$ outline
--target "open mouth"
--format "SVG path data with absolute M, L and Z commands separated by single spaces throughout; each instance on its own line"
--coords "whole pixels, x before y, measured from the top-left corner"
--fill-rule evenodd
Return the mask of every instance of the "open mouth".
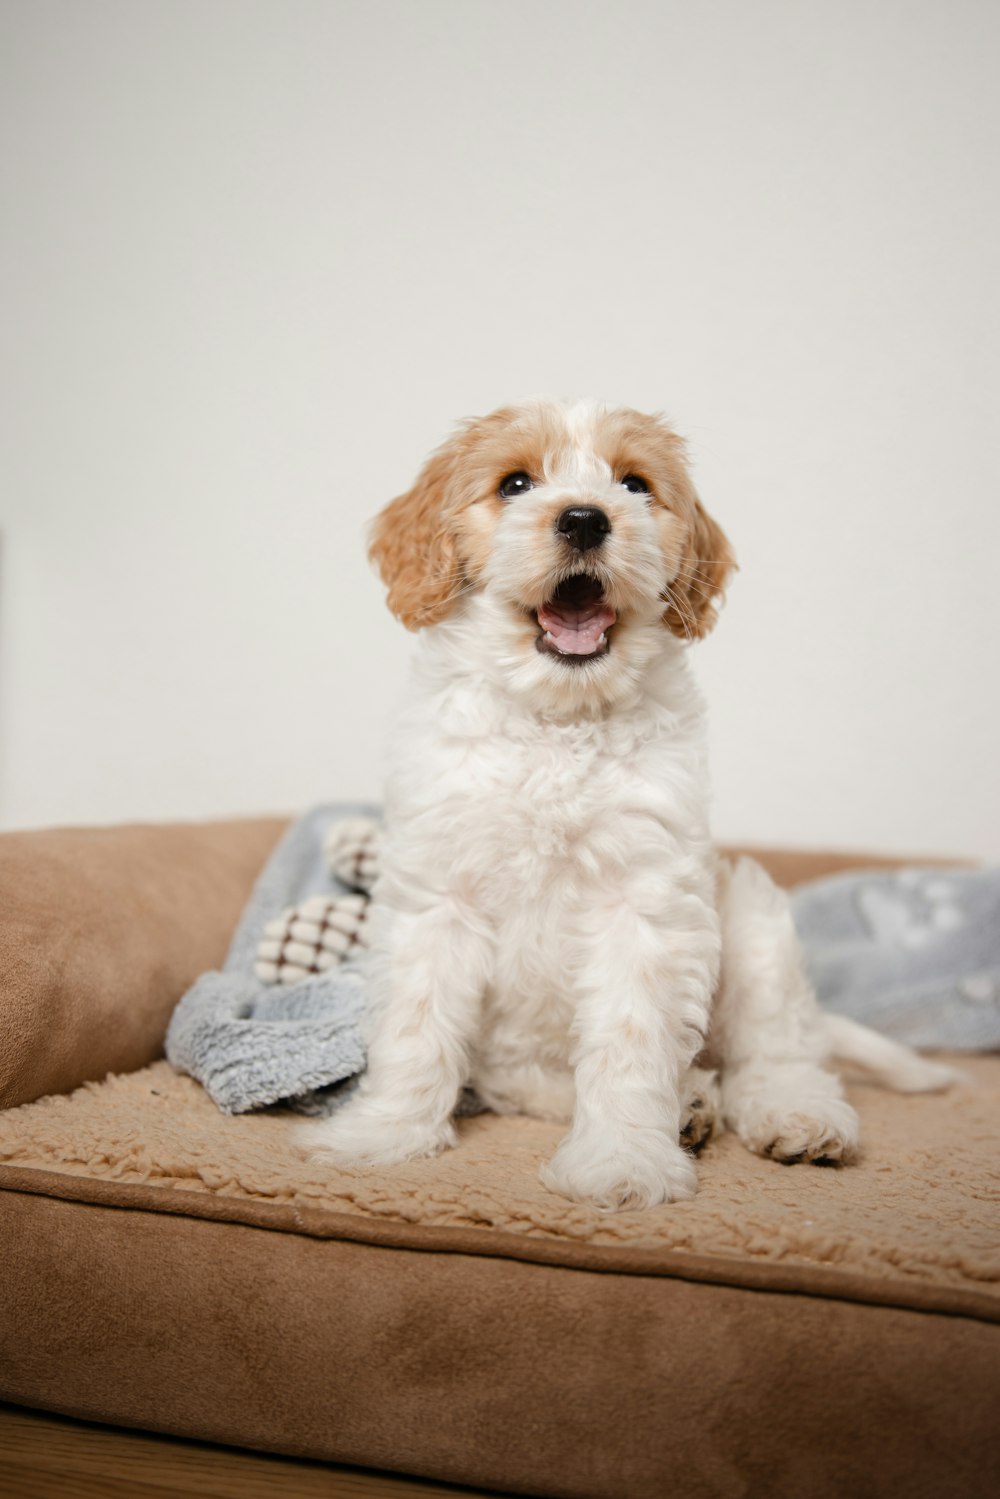
M 556 655 L 571 664 L 582 663 L 608 653 L 609 647 L 607 632 L 616 622 L 616 612 L 607 604 L 602 586 L 596 578 L 583 574 L 578 574 L 561 582 L 552 598 L 537 610 L 536 616 L 540 631 L 536 644 L 540 652 Z

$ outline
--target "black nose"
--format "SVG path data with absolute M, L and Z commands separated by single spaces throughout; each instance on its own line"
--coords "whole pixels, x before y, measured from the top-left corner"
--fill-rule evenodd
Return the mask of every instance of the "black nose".
M 561 513 L 556 523 L 556 528 L 576 550 L 584 551 L 601 546 L 612 525 L 607 515 L 599 508 L 593 506 L 569 507 Z

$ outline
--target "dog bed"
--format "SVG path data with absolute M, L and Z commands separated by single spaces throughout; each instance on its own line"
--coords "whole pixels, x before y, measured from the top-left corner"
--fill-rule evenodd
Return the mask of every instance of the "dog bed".
M 197 1085 L 156 1058 L 170 1011 L 198 968 L 218 967 L 249 888 L 282 825 L 269 823 L 15 835 L 0 839 L 0 899 L 7 914 L 0 955 L 8 979 L 0 998 L 0 1082 L 13 1106 L 0 1116 L 0 1398 L 83 1417 L 536 1495 L 843 1494 L 971 1495 L 1000 1482 L 994 1417 L 1000 1381 L 1000 1231 L 995 1141 L 1000 1115 L 1000 1059 L 962 1058 L 970 1083 L 941 1097 L 899 1097 L 854 1086 L 865 1146 L 858 1166 L 841 1169 L 788 1168 L 750 1156 L 729 1135 L 713 1140 L 699 1160 L 700 1194 L 692 1202 L 611 1217 L 549 1195 L 537 1181 L 537 1162 L 554 1147 L 558 1126 L 485 1114 L 462 1120 L 460 1149 L 389 1171 L 319 1168 L 289 1151 L 287 1111 L 226 1117 Z M 826 872 L 824 860 L 771 862 L 784 879 Z M 68 1039 L 49 1039 L 52 1027 L 86 1035 L 86 1059 L 74 1061 Z

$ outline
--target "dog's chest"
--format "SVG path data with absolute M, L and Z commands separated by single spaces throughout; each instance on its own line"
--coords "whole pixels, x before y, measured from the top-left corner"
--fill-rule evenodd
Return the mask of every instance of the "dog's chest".
M 515 918 L 523 930 L 542 922 L 565 921 L 581 904 L 601 895 L 633 856 L 669 858 L 669 849 L 685 841 L 691 806 L 701 807 L 699 748 L 671 715 L 639 715 L 588 722 L 552 723 L 515 717 L 491 719 L 486 724 L 456 714 L 437 723 L 425 751 L 401 771 L 393 819 L 403 828 L 418 828 L 421 857 L 432 860 L 434 888 L 451 890 L 483 911 L 498 928 Z
M 450 795 L 455 807 L 455 819 L 470 835 L 465 857 L 474 863 L 477 883 L 496 908 L 535 898 L 563 876 L 579 875 L 597 856 L 593 844 L 606 836 L 607 822 L 616 812 L 642 801 L 652 772 L 633 736 L 614 735 L 603 725 L 556 725 L 504 741 L 468 747 Z
M 474 900 L 495 926 L 496 946 L 484 1017 L 483 1054 L 510 1059 L 521 1054 L 564 1064 L 568 1053 L 568 1033 L 578 999 L 577 978 L 597 948 L 608 943 L 614 909 L 631 898 L 635 882 L 666 873 L 690 830 L 683 827 L 691 784 L 685 755 L 676 765 L 667 745 L 639 732 L 580 732 L 542 734 L 534 743 L 508 744 L 504 765 L 492 768 L 492 787 L 487 790 L 487 765 L 470 777 L 468 815 L 480 842 L 474 860 Z
M 417 890 L 416 909 L 447 898 L 477 930 L 492 934 L 483 1041 L 488 1052 L 538 1050 L 553 1059 L 565 1053 L 581 966 L 589 949 L 607 940 L 611 914 L 640 890 L 647 901 L 651 878 L 658 892 L 680 854 L 705 838 L 700 730 L 695 718 L 662 710 L 592 722 L 555 723 L 479 713 L 457 698 L 448 711 L 418 725 L 408 741 L 402 734 L 391 787 L 390 822 L 393 829 L 391 875 L 383 887 L 386 899 L 406 907 Z

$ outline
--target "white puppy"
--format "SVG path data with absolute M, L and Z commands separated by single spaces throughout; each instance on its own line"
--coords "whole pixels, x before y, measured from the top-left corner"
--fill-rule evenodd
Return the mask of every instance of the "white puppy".
M 436 1152 L 456 1142 L 452 1114 L 464 1085 L 495 1110 L 573 1120 L 542 1178 L 551 1189 L 613 1209 L 687 1198 L 696 1190 L 695 1164 L 680 1137 L 704 1134 L 714 1086 L 712 1068 L 721 1076 L 721 1114 L 752 1150 L 786 1161 L 846 1161 L 857 1147 L 857 1118 L 825 1063 L 834 1053 L 859 1063 L 893 1086 L 918 1090 L 946 1085 L 948 1071 L 845 1021 L 822 1016 L 806 978 L 785 898 L 752 861 L 729 870 L 713 851 L 708 824 L 703 707 L 691 675 L 685 644 L 707 632 L 733 559 L 724 534 L 699 503 L 686 470 L 682 442 L 661 420 L 632 411 L 538 401 L 470 421 L 429 460 L 412 489 L 389 505 L 375 522 L 372 547 L 393 612 L 421 637 L 412 694 L 396 728 L 386 799 L 386 831 L 371 923 L 369 1064 L 357 1096 L 329 1120 L 300 1129 L 300 1144 L 340 1160 L 386 1164 Z

